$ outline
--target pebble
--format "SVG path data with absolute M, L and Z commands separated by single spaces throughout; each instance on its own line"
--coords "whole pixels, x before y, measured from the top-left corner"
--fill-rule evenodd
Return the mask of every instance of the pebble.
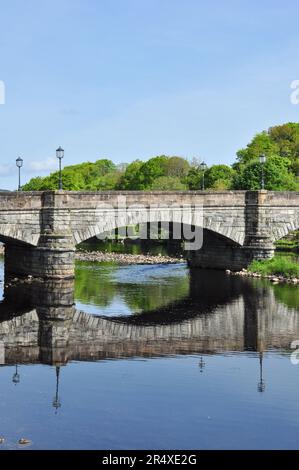
M 169 256 L 159 255 L 128 254 L 116 253 L 97 252 L 77 251 L 75 257 L 79 260 L 83 261 L 98 262 L 106 262 L 113 261 L 123 265 L 132 264 L 172 264 L 181 263 L 185 260 L 181 258 L 174 258 Z
M 293 278 L 285 277 L 281 275 L 280 276 L 274 275 L 263 275 L 259 273 L 256 273 L 245 270 L 247 269 L 243 269 L 240 271 L 234 271 L 226 270 L 226 273 L 234 275 L 251 277 L 258 278 L 264 278 L 270 280 L 271 283 L 276 284 L 284 282 L 294 284 L 298 284 L 299 282 L 299 278 Z

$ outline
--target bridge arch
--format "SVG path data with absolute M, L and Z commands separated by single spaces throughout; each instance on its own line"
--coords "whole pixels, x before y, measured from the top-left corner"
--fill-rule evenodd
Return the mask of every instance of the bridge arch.
M 32 235 L 32 233 L 28 231 L 27 233 L 21 230 L 12 230 L 11 228 L 7 227 L 2 227 L 0 230 L 0 242 L 4 244 L 12 244 L 28 246 L 35 247 L 37 246 L 39 238 L 39 235 Z
M 273 225 L 272 234 L 273 243 L 283 238 L 293 231 L 299 230 L 299 216 L 296 218 L 292 218 L 288 221 L 283 222 L 279 223 Z
M 245 233 L 232 224 L 227 224 L 225 220 L 216 220 L 211 216 L 201 216 L 194 211 L 182 217 L 182 212 L 174 210 L 165 211 L 161 208 L 156 211 L 133 212 L 115 217 L 115 215 L 105 216 L 93 222 L 85 228 L 80 230 L 74 228 L 73 233 L 75 244 L 78 244 L 103 233 L 108 233 L 116 229 L 133 225 L 152 223 L 159 223 L 178 224 L 195 227 L 213 232 L 238 246 L 242 246 L 245 237 Z

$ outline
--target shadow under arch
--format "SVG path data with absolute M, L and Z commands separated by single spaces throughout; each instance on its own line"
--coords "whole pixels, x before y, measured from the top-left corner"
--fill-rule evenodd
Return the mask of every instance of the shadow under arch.
M 142 231 L 142 237 L 137 234 L 133 237 L 140 240 L 141 246 L 145 249 L 151 247 L 151 243 L 155 242 L 159 237 L 159 229 L 162 223 L 163 232 L 161 236 L 160 240 L 164 241 L 170 251 L 177 254 L 180 249 L 190 266 L 211 269 L 218 269 L 223 270 L 229 268 L 235 270 L 241 269 L 244 265 L 244 256 L 242 245 L 225 234 L 219 233 L 210 228 L 204 228 L 201 226 L 188 225 L 183 223 L 162 221 L 155 221 L 154 230 L 150 233 L 151 226 Z M 107 232 L 104 231 L 99 239 L 102 242 L 111 232 L 113 238 L 113 231 Z M 120 225 L 116 230 L 123 230 L 122 236 L 125 237 L 126 226 Z M 97 236 L 89 236 L 86 241 L 97 238 Z M 143 224 L 144 227 L 152 225 L 150 224 Z M 154 234 L 154 239 L 149 236 Z
M 24 235 L 24 232 L 16 230 L 13 236 L 11 234 L 11 229 L 8 227 L 2 227 L 2 229 L 0 233 L 0 242 L 4 244 L 25 246 L 28 247 L 36 247 L 39 238 L 39 234 L 33 237 L 31 233 L 28 233 L 28 236 Z
M 132 209 L 128 214 L 125 210 L 123 215 L 117 215 L 113 214 L 103 215 L 99 221 L 93 225 L 88 227 L 84 230 L 75 230 L 73 235 L 77 245 L 91 238 L 133 225 L 158 224 L 173 226 L 191 227 L 199 232 L 204 230 L 208 230 L 218 235 L 223 237 L 238 246 L 242 246 L 244 236 L 234 227 L 229 227 L 224 220 L 213 221 L 211 217 L 202 217 L 202 213 L 198 214 L 193 210 L 184 215 L 184 208 L 163 208 L 163 207 L 153 211 Z M 181 239 L 187 239 L 182 236 Z

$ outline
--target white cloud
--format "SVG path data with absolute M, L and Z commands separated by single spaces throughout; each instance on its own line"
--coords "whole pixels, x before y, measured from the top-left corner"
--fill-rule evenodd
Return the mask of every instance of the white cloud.
M 30 161 L 28 167 L 30 172 L 39 172 L 55 170 L 57 169 L 57 161 L 54 157 L 50 157 L 44 160 L 34 161 Z

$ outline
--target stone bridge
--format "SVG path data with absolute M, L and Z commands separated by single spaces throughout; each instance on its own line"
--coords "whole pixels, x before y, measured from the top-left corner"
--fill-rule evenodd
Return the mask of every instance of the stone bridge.
M 76 245 L 94 236 L 99 235 L 119 227 L 153 222 L 170 224 L 172 233 L 177 225 L 203 228 L 203 245 L 201 249 L 187 251 L 187 257 L 191 266 L 236 270 L 248 265 L 252 259 L 261 259 L 273 256 L 275 241 L 285 236 L 291 231 L 299 228 L 299 192 L 243 191 L 210 192 L 198 191 L 146 192 L 133 191 L 129 192 L 90 192 L 47 191 L 43 192 L 0 192 L 0 241 L 5 242 L 5 264 L 7 274 L 26 275 L 47 278 L 66 278 L 74 276 L 74 251 Z

